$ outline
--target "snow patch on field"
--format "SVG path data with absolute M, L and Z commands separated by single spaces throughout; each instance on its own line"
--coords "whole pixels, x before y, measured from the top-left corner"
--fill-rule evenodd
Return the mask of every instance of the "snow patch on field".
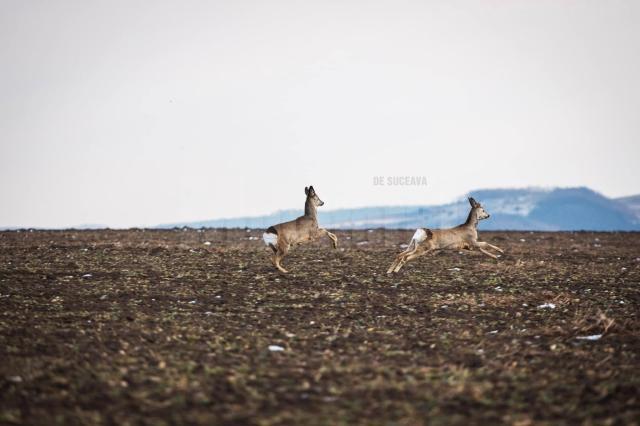
M 595 341 L 600 339 L 603 335 L 601 334 L 596 334 L 598 335 L 581 336 L 577 336 L 576 339 L 580 340 Z
M 272 352 L 278 352 L 286 350 L 284 348 L 284 347 L 277 345 L 269 345 L 268 349 Z

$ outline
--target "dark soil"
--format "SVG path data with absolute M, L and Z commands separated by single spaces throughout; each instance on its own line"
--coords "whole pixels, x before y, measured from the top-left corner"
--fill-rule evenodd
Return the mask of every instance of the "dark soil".
M 395 276 L 384 273 L 412 231 L 337 232 L 341 249 L 332 250 L 328 240 L 296 248 L 282 263 L 291 273 L 283 276 L 269 263 L 270 250 L 260 241 L 261 231 L 229 230 L 122 231 L 29 231 L 0 233 L 0 424 L 294 424 L 520 424 L 638 424 L 640 413 L 640 233 L 551 233 L 485 232 L 480 237 L 507 250 L 498 262 L 480 254 L 451 252 L 415 260 Z M 270 344 L 282 347 L 283 351 L 270 351 Z

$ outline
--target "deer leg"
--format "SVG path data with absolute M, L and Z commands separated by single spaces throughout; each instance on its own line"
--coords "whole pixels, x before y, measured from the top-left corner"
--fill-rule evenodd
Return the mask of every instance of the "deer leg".
M 409 251 L 405 250 L 396 256 L 387 271 L 387 274 L 389 274 L 393 271 L 395 267 L 400 261 L 403 255 L 404 255 Z
M 432 252 L 434 250 L 432 249 L 426 249 L 428 250 L 418 252 L 417 253 L 415 249 L 414 252 L 407 255 L 403 258 L 399 264 L 395 267 L 393 272 L 399 272 L 400 269 L 409 261 Z
M 493 254 L 480 247 L 478 247 L 479 251 L 488 256 L 492 258 L 497 260 L 499 258 Z
M 501 253 L 504 253 L 504 251 L 498 247 L 488 243 L 484 242 L 478 242 L 480 241 L 476 242 L 476 247 L 486 249 L 486 248 L 490 248 L 495 250 Z
M 276 257 L 274 259 L 274 264 L 278 270 L 284 273 L 288 273 L 288 271 L 281 266 L 280 261 L 281 261 L 281 257 L 278 257 L 276 254 Z
M 432 251 L 432 249 L 425 249 L 417 245 L 414 249 L 404 254 L 397 264 L 396 264 L 392 272 L 398 272 L 408 261 L 413 259 L 417 257 Z
M 394 272 L 394 268 L 401 262 L 404 257 L 415 252 L 417 249 L 417 244 L 416 244 L 412 242 L 407 249 L 402 252 L 396 256 L 396 257 L 387 271 L 388 274 L 392 272 Z M 414 247 L 411 246 L 414 245 Z
M 395 264 L 393 269 L 392 272 L 397 273 L 404 265 L 408 260 L 410 255 L 411 257 L 413 254 L 405 256 L 401 259 Z
M 492 248 L 494 250 L 498 251 L 500 253 L 504 253 L 504 250 L 494 245 L 487 243 L 488 247 Z
M 392 263 L 388 269 L 386 273 L 388 274 L 392 273 L 395 267 L 400 261 L 399 257 L 402 255 L 399 255 L 394 258 L 394 259 Z
M 336 235 L 332 233 L 327 231 L 327 234 L 332 241 L 333 245 L 333 248 L 336 249 L 338 248 L 338 240 Z
M 336 235 L 323 228 L 320 228 L 319 231 L 320 232 L 326 235 L 331 239 L 333 246 L 334 250 L 338 248 L 337 243 L 337 239 Z
M 389 274 L 392 272 L 396 265 L 399 261 L 398 257 L 396 257 L 388 269 L 386 273 Z
M 282 267 L 280 263 L 281 261 L 286 255 L 289 249 L 289 248 L 288 244 L 278 244 L 278 248 L 273 258 L 273 262 L 277 269 L 284 273 L 288 273 L 288 271 Z
M 480 251 L 484 254 L 492 258 L 497 260 L 498 259 L 497 256 L 496 256 L 489 252 L 481 248 L 479 248 L 479 252 Z

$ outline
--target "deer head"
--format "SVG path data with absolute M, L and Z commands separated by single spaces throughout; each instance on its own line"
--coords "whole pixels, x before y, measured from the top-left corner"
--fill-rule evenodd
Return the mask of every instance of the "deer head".
M 311 187 L 305 187 L 305 193 L 307 197 L 307 200 L 311 200 L 312 201 L 314 206 L 320 206 L 324 205 L 324 202 L 319 198 L 314 189 L 313 186 L 309 186 Z
M 487 213 L 480 203 L 477 202 L 473 197 L 469 197 L 468 199 L 470 204 L 472 208 L 472 212 L 478 220 L 488 219 L 491 215 Z

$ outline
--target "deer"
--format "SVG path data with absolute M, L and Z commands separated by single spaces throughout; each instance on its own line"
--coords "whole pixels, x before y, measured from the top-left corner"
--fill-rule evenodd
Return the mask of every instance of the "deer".
M 431 253 L 435 253 L 444 250 L 461 250 L 472 251 L 477 248 L 482 253 L 492 258 L 497 260 L 497 256 L 487 250 L 492 249 L 500 253 L 505 253 L 502 249 L 486 242 L 478 241 L 478 237 L 477 226 L 479 221 L 489 218 L 490 216 L 481 205 L 473 198 L 469 196 L 468 200 L 471 206 L 471 209 L 466 221 L 462 224 L 450 229 L 436 229 L 418 228 L 412 238 L 406 250 L 398 254 L 386 273 L 396 273 L 409 261 L 421 256 Z
M 291 246 L 313 241 L 322 236 L 327 236 L 332 242 L 333 248 L 337 250 L 338 244 L 337 236 L 325 229 L 319 227 L 317 217 L 317 207 L 323 206 L 324 202 L 319 198 L 313 186 L 305 187 L 306 202 L 305 203 L 304 215 L 290 221 L 270 226 L 263 235 L 263 239 L 266 245 L 272 249 L 273 253 L 272 262 L 277 269 L 283 273 L 289 273 L 286 269 L 282 267 L 281 262 L 290 250 Z

